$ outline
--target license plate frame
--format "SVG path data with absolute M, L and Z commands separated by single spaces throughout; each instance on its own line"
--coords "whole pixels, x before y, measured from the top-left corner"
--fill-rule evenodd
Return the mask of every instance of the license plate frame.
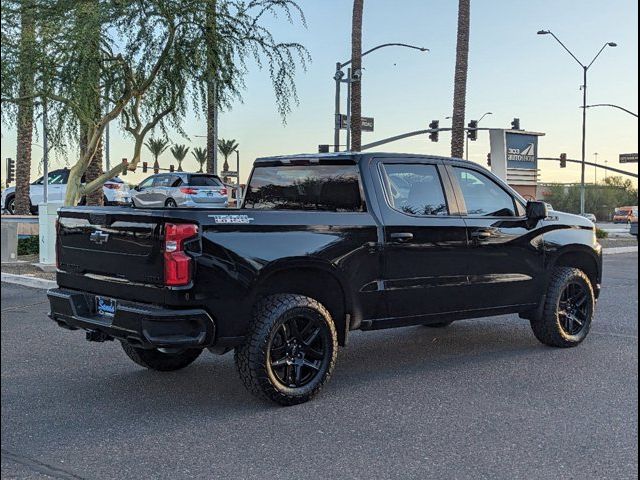
M 100 316 L 112 318 L 114 317 L 117 309 L 117 300 L 107 297 L 99 296 L 95 296 L 95 304 L 96 314 Z

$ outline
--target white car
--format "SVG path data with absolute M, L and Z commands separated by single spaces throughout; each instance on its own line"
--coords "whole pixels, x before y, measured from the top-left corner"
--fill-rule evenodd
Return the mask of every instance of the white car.
M 597 219 L 595 215 L 596 214 L 590 213 L 583 213 L 585 214 L 581 214 L 581 216 L 589 220 L 595 224 L 596 222 L 597 224 Z
M 116 177 L 106 182 L 103 187 L 104 199 L 105 205 L 131 205 L 131 193 L 128 185 L 120 179 Z M 47 197 L 49 202 L 58 203 L 63 203 L 65 198 L 69 173 L 69 169 L 60 169 L 49 172 L 48 177 Z M 41 177 L 30 185 L 30 190 L 31 212 L 36 214 L 38 205 L 44 201 L 44 177 Z M 2 210 L 10 214 L 15 214 L 15 187 L 9 187 L 2 192 L 0 204 Z

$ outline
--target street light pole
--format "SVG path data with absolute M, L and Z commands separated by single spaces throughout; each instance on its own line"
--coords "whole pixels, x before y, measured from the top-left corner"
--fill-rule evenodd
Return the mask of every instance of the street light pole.
M 580 213 L 585 214 L 586 192 L 586 187 L 585 183 L 586 179 L 586 123 L 587 119 L 586 115 L 587 109 L 587 77 L 588 71 L 606 47 L 617 47 L 617 43 L 611 42 L 606 42 L 588 65 L 583 64 L 555 34 L 548 30 L 539 30 L 537 35 L 551 35 L 571 56 L 583 69 L 583 83 L 582 87 L 583 93 L 583 97 L 582 136 L 581 176 L 580 209 Z
M 347 80 L 343 79 L 345 74 L 342 69 L 353 63 L 353 58 L 343 63 L 339 62 L 336 63 L 336 71 L 334 78 L 336 84 L 335 93 L 335 115 L 334 138 L 334 151 L 339 153 L 340 147 L 341 113 L 341 84 L 344 83 L 348 84 L 347 92 L 350 93 L 352 80 L 353 81 L 351 73 L 347 74 Z M 380 49 L 390 47 L 400 47 L 412 49 L 424 52 L 430 51 L 428 48 L 420 47 L 402 43 L 386 43 L 373 48 L 363 53 L 362 58 L 371 53 Z M 350 150 L 350 122 L 348 119 L 347 124 L 347 149 Z M 347 104 L 350 105 L 350 97 Z M 350 110 L 349 105 L 347 110 Z
M 43 180 L 43 202 L 46 204 L 48 201 L 48 150 L 49 152 L 48 143 L 48 126 L 47 113 L 48 113 L 46 100 L 44 100 L 42 104 L 43 108 L 43 117 L 42 121 L 43 135 L 43 171 L 44 175 Z

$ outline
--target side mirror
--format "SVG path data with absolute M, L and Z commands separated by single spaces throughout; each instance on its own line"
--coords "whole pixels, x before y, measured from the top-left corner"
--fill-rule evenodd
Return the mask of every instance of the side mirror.
M 546 203 L 538 201 L 528 201 L 526 208 L 526 214 L 527 218 L 531 221 L 538 221 L 543 220 L 548 217 L 548 209 Z
M 133 187 L 134 190 L 138 192 L 142 191 L 141 190 L 140 186 L 138 185 L 137 185 Z

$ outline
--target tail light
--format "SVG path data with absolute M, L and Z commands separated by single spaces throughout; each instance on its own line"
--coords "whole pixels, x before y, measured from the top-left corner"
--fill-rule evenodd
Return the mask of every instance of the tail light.
M 198 193 L 198 189 L 191 187 L 181 187 L 179 190 L 183 193 L 189 195 L 196 194 Z
M 223 188 L 219 190 L 219 193 L 222 195 L 227 195 L 228 193 L 227 189 L 225 188 Z
M 181 286 L 188 285 L 191 280 L 192 272 L 192 260 L 184 251 L 184 245 L 185 241 L 194 237 L 198 234 L 198 226 L 194 224 L 165 224 L 165 231 L 164 272 L 165 286 Z
M 105 188 L 113 190 L 119 190 L 121 187 L 121 185 L 116 183 L 105 183 L 104 186 Z

